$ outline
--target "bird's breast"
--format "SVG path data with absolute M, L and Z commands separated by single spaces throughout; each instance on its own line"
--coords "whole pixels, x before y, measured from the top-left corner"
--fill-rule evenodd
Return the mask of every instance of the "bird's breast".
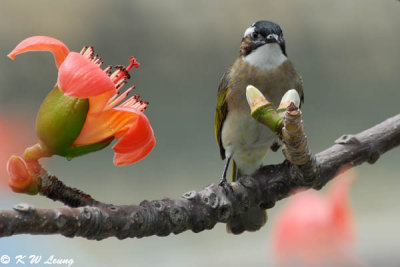
M 241 112 L 238 110 L 233 110 L 235 111 L 229 112 L 224 123 L 221 134 L 222 143 L 225 149 L 225 153 L 228 158 L 232 156 L 240 170 L 241 174 L 250 174 L 256 170 L 261 164 L 269 147 L 270 147 L 276 138 L 276 136 L 273 132 L 250 116 L 250 112 Z
M 251 117 L 250 112 L 242 112 L 239 110 L 234 110 L 228 113 L 222 129 L 222 141 L 225 149 L 228 150 L 230 148 L 234 150 L 247 149 L 252 149 L 257 148 L 261 146 L 267 146 L 271 145 L 275 135 L 271 130 L 257 121 Z

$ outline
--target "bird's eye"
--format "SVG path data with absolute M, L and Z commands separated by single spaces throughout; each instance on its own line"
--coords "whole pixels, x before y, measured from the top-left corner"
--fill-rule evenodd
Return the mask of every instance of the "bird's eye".
M 259 34 L 256 32 L 252 32 L 251 36 L 254 40 L 255 39 L 257 38 Z

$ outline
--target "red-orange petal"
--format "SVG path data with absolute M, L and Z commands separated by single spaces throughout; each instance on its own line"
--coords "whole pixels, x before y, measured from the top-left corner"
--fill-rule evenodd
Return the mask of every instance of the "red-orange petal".
M 16 55 L 26 52 L 31 51 L 48 51 L 52 52 L 55 58 L 56 63 L 57 67 L 61 67 L 60 66 L 69 53 L 69 49 L 65 44 L 58 40 L 54 38 L 46 36 L 34 36 L 26 39 L 20 42 L 8 56 L 12 59 L 14 59 Z
M 121 111 L 112 109 L 106 111 L 93 114 L 88 114 L 87 118 L 79 135 L 73 144 L 78 146 L 83 145 L 87 145 L 100 142 L 113 136 L 123 128 L 127 125 L 133 124 L 137 118 L 137 114 L 129 111 Z
M 94 97 L 108 91 L 117 92 L 114 84 L 109 77 L 99 66 L 80 54 L 75 52 L 70 52 L 59 69 L 58 83 L 63 93 L 69 96 L 84 98 Z
M 121 138 L 113 147 L 114 151 L 115 151 L 114 164 L 118 166 L 129 164 L 136 162 L 145 157 L 151 151 L 155 144 L 155 139 L 152 128 L 146 116 L 142 113 L 138 113 L 139 117 L 131 127 Z
M 89 109 L 88 114 L 93 114 L 104 111 L 104 109 L 109 99 L 116 93 L 112 91 L 108 91 L 106 92 L 101 94 L 94 97 L 89 98 Z
M 152 137 L 151 141 L 144 146 L 140 149 L 138 149 L 130 153 L 115 153 L 114 158 L 114 164 L 117 166 L 121 166 L 131 164 L 136 162 L 140 160 L 149 154 L 153 148 L 156 142 L 154 137 L 153 139 Z

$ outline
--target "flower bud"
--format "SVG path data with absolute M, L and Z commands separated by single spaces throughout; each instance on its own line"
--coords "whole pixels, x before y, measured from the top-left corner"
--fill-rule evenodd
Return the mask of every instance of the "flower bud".
M 11 156 L 7 163 L 7 171 L 10 177 L 9 180 L 9 185 L 13 191 L 18 193 L 37 194 L 38 190 L 38 183 L 37 178 L 33 176 L 33 174 L 28 170 L 28 166 L 22 158 L 17 156 Z
M 55 86 L 54 88 L 47 96 L 44 100 L 37 115 L 36 122 L 36 131 L 42 145 L 44 145 L 50 153 L 65 156 L 66 151 L 77 138 L 84 124 L 89 107 L 88 99 L 84 99 L 73 97 L 69 97 L 62 93 L 58 86 Z

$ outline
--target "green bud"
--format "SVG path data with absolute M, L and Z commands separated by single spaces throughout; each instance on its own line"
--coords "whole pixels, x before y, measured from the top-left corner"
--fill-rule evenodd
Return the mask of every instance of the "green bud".
M 36 118 L 36 131 L 41 143 L 45 146 L 50 153 L 66 156 L 66 152 L 76 139 L 78 136 L 85 122 L 89 107 L 89 103 L 88 99 L 83 99 L 64 95 L 56 84 L 56 86 L 47 96 L 42 103 Z
M 110 137 L 110 138 L 100 142 L 92 144 L 80 146 L 72 146 L 65 149 L 64 149 L 62 157 L 63 156 L 64 156 L 69 160 L 70 160 L 75 157 L 87 154 L 88 153 L 97 151 L 102 149 L 108 146 L 114 139 L 114 137 Z

